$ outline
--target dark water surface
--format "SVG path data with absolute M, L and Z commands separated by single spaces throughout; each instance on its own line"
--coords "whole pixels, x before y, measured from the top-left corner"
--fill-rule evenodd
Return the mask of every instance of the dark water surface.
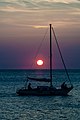
M 80 70 L 69 70 L 70 77 L 72 82 L 74 86 L 74 88 L 69 94 L 69 96 L 50 96 L 52 97 L 45 96 L 41 97 L 37 96 L 27 96 L 23 97 L 19 96 L 16 95 L 16 89 L 19 88 L 23 87 L 27 78 L 27 75 L 31 73 L 34 77 L 34 75 L 44 76 L 42 77 L 48 76 L 48 71 L 46 70 L 39 71 L 35 70 L 0 70 L 0 120 L 80 120 Z M 65 73 L 61 70 L 56 70 L 58 71 L 53 71 L 53 83 L 55 87 L 55 84 L 58 88 L 65 78 L 65 81 L 67 78 Z M 39 85 L 40 83 L 35 83 L 33 81 L 32 86 L 33 88 L 37 84 Z M 45 84 L 46 83 L 41 83 L 41 84 Z

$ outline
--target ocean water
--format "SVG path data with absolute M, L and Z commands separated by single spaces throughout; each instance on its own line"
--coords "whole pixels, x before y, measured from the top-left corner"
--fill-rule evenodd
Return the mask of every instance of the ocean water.
M 28 75 L 37 76 L 39 73 L 39 76 L 43 76 L 44 77 L 49 75 L 47 70 L 9 70 L 0 70 L 0 120 L 80 120 L 80 70 L 69 70 L 69 74 L 71 79 L 72 85 L 73 83 L 74 88 L 69 94 L 68 96 L 17 96 L 16 94 L 16 90 L 19 88 L 23 87 L 27 78 Z M 57 71 L 53 71 L 53 85 L 59 87 L 59 86 L 63 81 L 67 79 L 67 77 L 63 70 L 55 70 Z M 36 84 L 40 85 L 40 84 L 40 83 L 35 83 L 33 81 L 32 86 L 33 87 L 35 87 Z M 41 83 L 41 84 L 44 84 L 46 83 Z

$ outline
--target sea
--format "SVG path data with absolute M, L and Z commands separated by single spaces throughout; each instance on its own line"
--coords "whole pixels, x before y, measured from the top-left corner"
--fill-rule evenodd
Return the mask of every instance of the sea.
M 50 83 L 39 83 L 32 81 L 27 81 L 27 76 L 35 76 L 44 77 L 48 77 L 49 73 L 49 71 L 47 70 L 0 70 L 0 120 L 80 120 L 80 70 L 68 70 L 71 82 L 72 83 L 74 87 L 72 91 L 70 92 L 68 96 L 19 96 L 16 94 L 16 90 L 22 87 L 24 87 L 27 82 L 31 82 L 32 87 L 36 87 L 36 85 L 47 85 Z M 67 76 L 64 70 L 53 70 L 53 86 L 60 87 L 63 81 L 67 80 Z M 68 83 L 69 85 L 69 80 Z

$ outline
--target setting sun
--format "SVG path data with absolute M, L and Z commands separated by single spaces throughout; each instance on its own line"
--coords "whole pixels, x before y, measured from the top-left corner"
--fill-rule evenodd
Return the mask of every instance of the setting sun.
M 37 65 L 43 65 L 43 60 L 37 60 Z

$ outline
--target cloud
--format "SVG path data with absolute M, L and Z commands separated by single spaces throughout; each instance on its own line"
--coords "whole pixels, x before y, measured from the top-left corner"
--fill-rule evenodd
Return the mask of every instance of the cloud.
M 36 25 L 34 26 L 32 27 L 34 28 L 38 28 L 36 29 L 43 28 L 48 28 L 48 26 L 44 26 Z
M 78 3 L 80 1 L 76 0 L 46 0 L 50 2 L 54 2 L 65 3 Z
M 30 10 L 34 9 L 32 10 L 39 9 L 59 9 L 74 8 L 79 8 L 80 10 L 80 1 L 78 0 L 28 0 L 30 1 L 26 0 L 0 0 L 0 10 L 3 11 L 7 12 L 5 11 L 10 12 L 26 12 L 27 9 L 32 9 Z

